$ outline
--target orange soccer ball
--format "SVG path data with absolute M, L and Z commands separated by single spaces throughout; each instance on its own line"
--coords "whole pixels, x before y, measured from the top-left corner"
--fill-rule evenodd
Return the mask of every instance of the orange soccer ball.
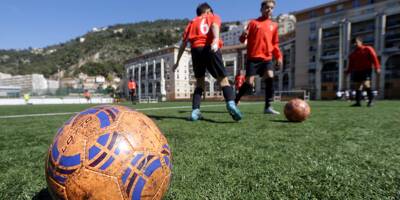
M 310 106 L 303 100 L 299 99 L 296 98 L 291 100 L 286 104 L 284 109 L 284 113 L 287 119 L 292 122 L 301 122 L 307 119 L 309 116 L 311 112 Z
M 143 114 L 122 106 L 100 106 L 88 109 L 76 115 L 66 122 L 58 131 L 52 144 L 49 148 L 46 163 L 46 177 L 49 191 L 53 198 L 69 200 L 76 199 L 102 199 L 106 200 L 139 199 L 161 199 L 168 189 L 171 178 L 171 152 L 166 139 L 153 121 Z

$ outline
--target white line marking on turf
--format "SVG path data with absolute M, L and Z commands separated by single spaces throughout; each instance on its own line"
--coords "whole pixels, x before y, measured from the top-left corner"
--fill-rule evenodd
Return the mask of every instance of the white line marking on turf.
M 80 112 L 64 112 L 62 113 L 52 113 L 34 114 L 30 114 L 16 115 L 0 116 L 0 119 L 19 118 L 30 117 L 53 116 L 66 115 L 76 114 Z M 134 110 L 141 111 L 160 110 L 168 110 L 177 109 L 192 108 L 192 106 L 176 106 L 174 107 L 164 107 L 148 108 L 136 109 Z M 215 105 L 204 105 L 200 107 L 216 107 L 225 106 L 225 104 L 217 104 Z M 264 102 L 258 102 L 256 103 L 242 103 L 239 105 L 247 105 L 260 104 Z

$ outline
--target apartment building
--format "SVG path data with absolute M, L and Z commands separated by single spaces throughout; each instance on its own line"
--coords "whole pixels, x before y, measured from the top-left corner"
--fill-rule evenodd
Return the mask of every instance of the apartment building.
M 346 77 L 343 73 L 347 66 L 348 60 L 348 56 L 353 50 L 350 43 L 351 39 L 357 36 L 361 36 L 366 44 L 374 47 L 380 59 L 382 66 L 382 72 L 379 77 L 375 74 L 373 74 L 372 86 L 374 90 L 378 90 L 380 98 L 400 98 L 400 1 L 396 0 L 338 0 L 315 7 L 296 12 L 294 14 L 297 20 L 296 27 L 295 46 L 296 50 L 295 59 L 295 77 L 294 88 L 306 89 L 312 92 L 312 97 L 319 99 L 334 99 L 337 91 L 349 89 L 351 87 L 350 82 L 350 77 Z

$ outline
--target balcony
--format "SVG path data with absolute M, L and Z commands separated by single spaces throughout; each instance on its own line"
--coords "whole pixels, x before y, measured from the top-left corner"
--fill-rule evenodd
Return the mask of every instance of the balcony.
M 335 39 L 339 37 L 339 31 L 336 27 L 335 29 L 328 29 L 323 31 L 323 33 L 322 37 L 324 40 L 329 39 Z
M 331 44 L 327 43 L 329 44 L 324 44 L 323 46 L 323 50 L 324 52 L 331 51 L 335 51 L 339 49 L 339 47 L 337 43 L 332 44 L 331 42 Z
M 310 34 L 309 37 L 309 41 L 316 41 L 317 39 L 317 35 L 315 34 Z
M 353 31 L 352 30 L 352 35 L 359 35 L 368 34 L 374 32 L 374 28 L 375 30 L 374 26 L 370 27 L 367 27 L 359 28 Z
M 308 63 L 308 70 L 316 70 L 317 68 L 317 63 L 313 62 L 315 63 Z
M 323 52 L 323 54 L 321 56 L 321 60 L 327 60 L 338 59 L 339 54 L 338 51 L 325 51 L 327 52 Z

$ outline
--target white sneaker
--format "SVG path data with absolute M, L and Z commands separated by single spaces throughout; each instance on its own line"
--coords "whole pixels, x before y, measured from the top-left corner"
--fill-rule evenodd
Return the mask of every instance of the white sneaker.
M 275 110 L 271 107 L 268 107 L 268 108 L 264 110 L 264 114 L 280 115 L 279 114 L 281 113 Z

